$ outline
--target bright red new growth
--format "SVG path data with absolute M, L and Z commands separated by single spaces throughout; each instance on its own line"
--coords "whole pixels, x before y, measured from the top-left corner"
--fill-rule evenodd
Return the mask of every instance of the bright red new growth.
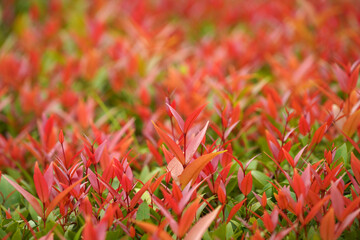
M 339 239 L 356 238 L 360 227 L 360 16 L 359 0 L 333 1 L 235 0 L 148 0 L 122 1 L 114 0 L 78 1 L 60 0 L 43 1 L 3 0 L 0 7 L 0 237 L 7 239 L 184 239 L 189 240 L 212 239 L 272 240 L 289 239 Z

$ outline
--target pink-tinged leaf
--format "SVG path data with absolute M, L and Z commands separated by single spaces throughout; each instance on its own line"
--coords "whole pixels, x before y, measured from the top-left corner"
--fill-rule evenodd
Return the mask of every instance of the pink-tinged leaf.
M 320 234 L 322 239 L 325 240 L 332 240 L 336 239 L 334 235 L 335 227 L 334 211 L 333 208 L 330 208 L 330 209 L 324 217 L 322 218 L 320 226 Z
M 96 175 L 95 175 L 91 169 L 88 169 L 88 178 L 90 182 L 90 183 L 94 190 L 98 193 L 100 193 L 100 189 L 99 182 Z
M 269 158 L 273 160 L 274 164 L 275 163 L 285 176 L 290 184 L 292 184 L 292 180 L 287 172 L 285 171 L 284 170 L 280 165 L 275 159 L 265 152 L 265 153 Z
M 203 155 L 198 158 L 194 160 L 185 168 L 183 172 L 180 176 L 180 182 L 183 188 L 191 181 L 192 181 L 192 185 L 193 184 L 201 171 L 212 159 L 218 155 L 223 153 L 227 151 L 226 150 L 224 151 L 217 152 L 204 155 Z
M 184 132 L 184 120 L 182 118 L 175 109 L 168 104 L 166 104 L 171 112 L 175 118 L 182 132 Z
M 84 240 L 104 240 L 106 236 L 106 225 L 102 223 L 101 223 L 96 226 L 94 226 L 90 217 L 87 217 L 84 229 L 82 233 L 82 235 Z
M 46 219 L 48 216 L 61 200 L 75 187 L 79 184 L 85 179 L 89 176 L 85 176 L 85 177 L 77 181 L 70 186 L 65 189 L 55 197 L 56 198 L 52 200 L 46 210 L 45 217 Z
M 208 127 L 209 121 L 208 121 L 203 129 L 190 141 L 186 150 L 186 158 L 185 160 L 186 164 L 190 161 L 195 153 L 206 133 L 206 131 Z
M 273 233 L 273 234 L 270 238 L 269 240 L 281 240 L 285 237 L 292 231 L 294 230 L 294 228 L 298 225 L 296 224 L 293 225 L 289 228 L 286 229 L 279 232 L 278 234 L 274 235 L 276 233 Z
M 278 216 L 279 212 L 277 207 L 275 205 L 274 209 L 271 214 L 271 221 L 275 227 L 278 223 Z
M 231 210 L 228 217 L 227 222 L 228 223 L 239 210 L 242 206 L 243 204 L 246 200 L 246 198 L 244 199 L 240 202 L 235 205 Z
M 48 186 L 45 179 L 40 170 L 38 166 L 38 164 L 36 161 L 35 165 L 33 179 L 34 177 L 34 182 L 37 194 L 38 195 L 40 200 L 44 203 L 48 201 L 49 199 L 49 191 Z
M 44 177 L 48 186 L 49 195 L 51 192 L 52 187 L 54 180 L 54 175 L 53 162 L 51 162 L 48 168 L 44 174 Z
M 190 189 L 190 184 L 187 185 L 182 192 L 183 196 L 178 204 L 178 208 L 182 211 L 185 207 L 188 202 L 196 189 L 208 178 L 210 177 L 208 176 L 200 182 L 191 188 Z
M 347 74 L 342 68 L 337 65 L 334 65 L 333 68 L 334 73 L 339 83 L 339 85 L 342 91 L 347 92 L 348 92 L 348 78 L 349 78 Z
M 201 240 L 202 237 L 205 232 L 209 227 L 213 221 L 214 221 L 218 214 L 221 208 L 219 205 L 215 210 L 201 218 L 192 228 L 188 233 L 185 238 L 184 240 Z
M 3 179 L 4 178 L 25 198 L 34 209 L 36 213 L 40 216 L 43 216 L 43 212 L 39 202 L 35 197 L 28 192 L 15 182 L 11 180 L 5 175 L 3 175 Z
M 184 168 L 182 164 L 181 164 L 177 158 L 173 158 L 169 163 L 167 167 L 167 169 L 171 174 L 172 178 L 177 181 L 178 181 L 178 177 L 181 175 L 184 170 Z
M 359 214 L 360 213 L 360 209 L 357 209 L 357 210 L 347 216 L 344 220 L 340 225 L 337 230 L 335 235 L 335 239 L 340 237 L 340 236 L 345 229 L 352 223 Z
M 344 207 L 344 201 L 343 196 L 340 192 L 336 185 L 334 183 L 331 188 L 331 198 L 332 204 L 335 214 L 338 219 L 341 219 L 342 213 L 343 215 Z
M 115 199 L 116 197 L 119 202 L 121 199 L 121 197 L 119 193 L 110 185 L 106 182 L 98 175 L 98 178 L 100 182 L 104 185 L 106 189 L 108 189 L 109 192 Z M 117 167 L 114 168 L 117 169 Z
M 173 238 L 165 231 L 158 226 L 150 223 L 139 221 L 135 221 L 135 224 L 139 226 L 141 228 L 148 233 L 152 235 L 155 234 L 162 240 L 173 240 Z
M 194 111 L 186 120 L 184 126 L 184 132 L 186 133 L 190 128 L 193 124 L 197 118 L 198 116 L 201 112 L 206 106 L 208 104 L 205 104 L 203 105 Z
M 253 158 L 252 158 L 245 164 L 244 171 L 246 171 L 246 170 L 252 161 L 256 159 L 260 154 L 255 155 Z
M 245 175 L 244 172 L 242 168 L 239 168 L 237 175 L 238 182 L 238 186 L 241 191 L 241 184 L 243 180 Z
M 164 216 L 165 217 L 166 217 L 169 222 L 171 228 L 176 235 L 178 232 L 178 225 L 177 221 L 175 221 L 171 214 L 166 210 L 158 200 L 156 200 L 156 197 L 153 197 L 153 200 L 156 205 Z
M 154 123 L 153 124 L 154 126 L 161 139 L 162 139 L 167 146 L 184 166 L 185 163 L 185 160 L 184 155 L 182 151 L 178 145 L 162 130 Z
M 231 132 L 236 126 L 240 121 L 237 121 L 233 124 L 225 131 L 224 136 L 225 139 L 228 137 Z
M 53 240 L 54 238 L 54 234 L 52 231 L 50 232 L 46 235 L 38 239 L 41 240 Z
M 107 143 L 106 139 L 105 141 L 102 142 L 95 151 L 95 155 L 94 153 L 95 158 L 95 162 L 98 163 L 100 160 L 102 156 Z
M 297 154 L 294 158 L 294 165 L 296 166 L 305 149 L 306 149 L 307 145 L 303 147 Z

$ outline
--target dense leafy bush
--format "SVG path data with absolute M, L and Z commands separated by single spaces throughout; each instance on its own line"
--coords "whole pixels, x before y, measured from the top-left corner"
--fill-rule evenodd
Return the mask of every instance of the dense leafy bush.
M 264 1 L 200 0 L 196 1 L 148 0 L 119 1 L 113 0 L 73 1 L 69 0 L 34 1 L 7 0 L 0 3 L 0 167 L 1 171 L 0 194 L 0 237 L 6 239 L 113 239 L 124 238 L 147 239 L 359 239 L 360 213 L 360 100 L 358 84 L 360 65 L 360 9 L 356 0 L 334 1 Z

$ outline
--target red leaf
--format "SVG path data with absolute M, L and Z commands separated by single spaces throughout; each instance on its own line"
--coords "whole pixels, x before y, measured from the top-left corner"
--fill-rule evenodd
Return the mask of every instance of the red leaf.
M 356 211 L 348 215 L 340 225 L 337 230 L 335 235 L 335 239 L 340 237 L 341 233 L 353 222 L 360 212 L 360 209 L 357 209 Z
M 59 137 L 59 141 L 62 145 L 64 141 L 64 139 L 63 130 L 60 130 Z
M 130 203 L 130 208 L 134 208 L 135 206 L 138 202 L 141 197 L 148 188 L 153 178 L 151 178 L 139 191 L 135 194 Z
M 309 221 L 313 219 L 316 214 L 317 214 L 324 203 L 329 200 L 330 196 L 327 196 L 321 200 L 316 204 L 313 206 L 311 210 L 306 217 L 302 224 L 303 224 L 303 226 L 307 224 Z
M 299 130 L 301 134 L 305 136 L 305 135 L 309 133 L 310 129 L 309 125 L 307 121 L 303 115 L 300 117 L 299 124 Z
M 46 219 L 51 212 L 62 199 L 75 187 L 85 179 L 88 177 L 86 175 L 85 177 L 77 181 L 70 186 L 65 189 L 55 197 L 56 198 L 52 200 L 46 210 L 45 217 Z
M 282 147 L 282 151 L 285 157 L 285 158 L 288 162 L 294 169 L 295 165 L 295 164 L 293 159 L 291 155 L 283 148 Z
M 316 130 L 314 135 L 310 144 L 310 148 L 314 147 L 312 146 L 319 143 L 322 139 L 324 134 L 327 127 L 327 123 L 324 123 L 320 128 Z
M 184 125 L 184 132 L 186 133 L 190 128 L 201 112 L 206 106 L 208 104 L 205 104 L 203 105 L 194 111 L 186 120 L 186 121 Z
M 246 196 L 251 192 L 252 188 L 252 176 L 250 171 L 244 178 L 242 182 L 241 183 L 240 190 L 241 188 L 242 193 Z
M 179 146 L 162 130 L 154 123 L 153 124 L 156 130 L 160 137 L 165 143 L 173 153 L 184 166 L 185 163 L 184 155 L 183 153 Z
M 298 174 L 296 169 L 295 168 L 293 179 L 293 181 L 291 185 L 295 192 L 297 197 L 299 198 L 301 194 L 303 194 L 305 198 L 305 185 L 302 179 Z
M 49 191 L 48 186 L 45 179 L 40 170 L 38 166 L 38 164 L 36 161 L 35 165 L 33 178 L 34 178 L 35 187 L 40 200 L 44 203 L 48 201 L 49 199 Z
M 266 228 L 270 233 L 273 232 L 276 226 L 276 225 L 273 224 L 271 220 L 270 216 L 266 210 L 264 211 L 263 220 L 264 224 Z
M 230 222 L 230 221 L 232 218 L 239 210 L 242 206 L 243 204 L 246 200 L 246 198 L 244 199 L 233 207 L 230 212 L 227 220 L 227 223 Z

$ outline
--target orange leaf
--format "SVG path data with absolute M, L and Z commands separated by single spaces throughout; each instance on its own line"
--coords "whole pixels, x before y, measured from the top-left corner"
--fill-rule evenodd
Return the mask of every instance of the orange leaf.
M 153 234 L 157 233 L 160 238 L 160 239 L 165 240 L 173 240 L 171 236 L 166 232 L 162 229 L 155 225 L 150 223 L 139 221 L 135 221 L 136 224 L 145 231 L 151 234 Z
M 354 134 L 360 123 L 360 109 L 358 110 L 349 116 L 349 117 L 346 121 L 343 126 L 343 132 L 349 136 L 350 137 Z
M 197 211 L 199 204 L 199 199 L 196 199 L 191 205 L 182 216 L 179 223 L 178 236 L 179 238 L 183 237 L 189 228 L 191 226 Z
M 212 153 L 211 153 L 204 155 L 201 156 L 190 163 L 184 170 L 180 176 L 180 182 L 183 188 L 192 180 L 192 183 L 194 183 L 199 174 L 204 167 L 216 156 L 222 153 L 226 152 L 226 150 L 218 152 Z
M 358 183 L 360 183 L 360 162 L 352 152 L 351 154 L 351 168 L 353 171 L 353 173 Z
M 320 228 L 320 234 L 322 239 L 325 240 L 331 240 L 335 239 L 334 233 L 335 227 L 334 211 L 333 208 L 330 208 L 330 209 L 321 221 Z

